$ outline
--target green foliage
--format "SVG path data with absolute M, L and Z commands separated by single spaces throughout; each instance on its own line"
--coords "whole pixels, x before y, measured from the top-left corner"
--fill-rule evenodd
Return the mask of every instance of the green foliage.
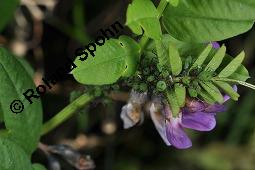
M 237 35 L 247 31 L 251 28 L 254 22 L 255 18 L 255 1 L 251 0 L 234 1 L 224 0 L 219 1 L 213 0 L 186 0 L 184 1 L 180 1 L 177 7 L 171 6 L 173 5 L 168 5 L 163 15 L 163 22 L 165 27 L 170 34 L 177 39 L 182 40 L 188 42 L 203 42 L 218 41 L 226 39 Z
M 167 0 L 167 2 L 168 2 L 173 6 L 175 7 L 178 6 L 179 2 L 179 0 Z
M 198 57 L 194 63 L 193 64 L 191 68 L 192 69 L 196 67 L 201 67 L 204 62 L 208 56 L 212 48 L 212 46 L 213 45 L 209 44 L 208 45 L 202 52 Z
M 47 169 L 43 166 L 39 164 L 33 164 L 33 170 L 45 170 Z
M 106 42 L 103 46 L 97 48 L 95 54 L 95 58 L 89 55 L 86 61 L 80 61 L 79 58 L 80 57 L 76 58 L 75 63 L 77 67 L 72 73 L 77 81 L 83 84 L 92 85 L 99 85 L 110 84 L 114 83 L 122 76 L 129 76 L 133 74 L 136 70 L 137 64 L 138 59 L 139 61 L 139 55 L 140 49 L 137 43 L 132 39 L 125 36 L 121 36 L 119 40 L 115 39 L 111 39 Z
M 184 107 L 186 98 L 186 89 L 182 84 L 178 83 L 177 82 L 174 86 L 174 88 L 177 100 L 180 107 Z
M 146 36 L 156 40 L 160 39 L 162 34 L 159 20 L 158 19 L 158 12 L 153 3 L 149 0 L 135 0 L 128 6 L 127 15 L 127 19 L 126 24 L 135 34 L 140 35 L 142 34 L 144 29 L 144 31 Z
M 226 49 L 226 47 L 224 46 L 222 46 L 213 57 L 206 67 L 205 70 L 207 70 L 211 72 L 213 72 L 219 67 L 222 62 L 224 57 L 225 57 Z
M 9 131 L 8 138 L 20 146 L 30 155 L 34 151 L 37 146 L 40 135 L 42 123 L 42 108 L 40 100 L 36 100 L 33 104 L 24 104 L 25 108 L 23 112 L 19 114 L 12 113 L 9 107 L 11 102 L 15 99 L 23 101 L 24 99 L 23 92 L 24 94 L 24 89 L 30 88 L 35 89 L 35 86 L 32 79 L 30 75 L 20 62 L 12 55 L 4 49 L 0 47 L 0 82 L 5 82 L 0 84 L 0 103 L 2 112 L 4 116 L 4 122 L 6 127 Z
M 182 69 L 182 61 L 177 48 L 174 45 L 170 44 L 169 47 L 169 58 L 171 69 L 172 74 L 175 76 L 179 75 L 181 73 Z
M 231 61 L 219 74 L 218 76 L 221 77 L 228 77 L 232 75 L 238 68 L 241 64 L 244 59 L 245 55 L 244 51 L 243 53 L 242 51 L 238 56 Z
M 30 162 L 29 157 L 22 148 L 15 144 L 14 142 L 4 138 L 0 138 L 0 153 L 1 151 L 0 162 L 1 162 L 0 167 L 1 170 L 33 170 L 32 166 Z M 26 135 L 28 135 L 27 133 Z
M 2 31 L 11 18 L 14 14 L 14 12 L 19 3 L 19 0 L 1 0 L 0 3 L 0 32 Z
M 178 115 L 180 111 L 180 106 L 179 106 L 177 97 L 175 91 L 172 89 L 168 91 L 167 92 L 166 94 L 168 102 L 170 105 L 171 110 L 174 117 L 178 116 Z

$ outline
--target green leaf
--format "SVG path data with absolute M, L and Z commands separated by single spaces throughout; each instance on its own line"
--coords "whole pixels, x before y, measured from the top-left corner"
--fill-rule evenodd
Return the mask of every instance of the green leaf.
M 1 0 L 0 3 L 0 32 L 1 32 L 12 17 L 14 14 L 14 12 L 19 3 L 19 0 Z
M 215 84 L 219 87 L 228 95 L 234 100 L 237 101 L 240 96 L 238 93 L 233 90 L 232 86 L 225 82 L 219 81 L 214 81 Z
M 33 164 L 33 170 L 46 170 L 46 169 L 43 165 L 39 164 Z
M 168 50 L 167 49 L 163 43 L 162 41 L 156 41 L 156 48 L 159 62 L 160 66 L 164 67 L 168 69 L 168 71 L 171 71 L 171 66 L 169 58 Z
M 3 48 L 0 48 L 0 82 L 5 82 L 0 84 L 0 103 L 2 111 L 4 115 L 4 120 L 6 128 L 10 131 L 9 135 L 9 139 L 13 141 L 19 145 L 30 155 L 37 147 L 38 141 L 39 141 L 42 123 L 42 107 L 40 99 L 36 99 L 33 104 L 29 104 L 24 98 L 23 93 L 28 89 L 36 89 L 33 81 L 29 74 L 20 62 L 12 55 Z M 24 112 L 17 114 L 12 113 L 10 109 L 10 105 L 14 100 L 21 100 L 25 106 Z
M 209 95 L 211 94 L 209 94 L 205 91 L 204 90 L 200 90 L 199 93 L 199 95 L 202 99 L 203 100 L 209 104 L 214 104 L 215 103 L 214 99 L 211 99 L 213 98 Z
M 97 85 L 110 84 L 114 83 L 121 77 L 123 73 L 126 69 L 126 62 L 127 54 L 126 47 L 123 46 L 119 40 L 113 39 L 109 39 L 111 40 L 106 41 L 104 45 L 100 47 L 97 47 L 97 49 L 95 53 L 95 58 L 90 55 L 88 56 L 87 60 L 83 61 L 79 60 L 79 56 L 77 59 L 76 57 L 75 64 L 78 66 L 72 72 L 74 76 L 75 79 L 79 82 L 83 84 L 92 85 Z
M 0 163 L 1 161 L 0 168 L 2 170 L 33 170 L 29 157 L 22 148 L 17 145 L 13 142 L 7 139 L 1 138 L 0 139 L 0 154 L 1 152 L 0 159 Z M 29 134 L 23 134 L 25 136 Z
M 174 90 L 171 90 L 167 91 L 167 95 L 166 93 L 168 102 L 170 104 L 171 110 L 174 117 L 178 116 L 179 112 L 180 112 L 180 108 L 178 102 L 177 103 L 178 99 L 177 98 Z
M 177 7 L 173 7 L 172 5 L 168 5 L 163 15 L 163 23 L 168 32 L 177 39 L 182 40 L 188 42 L 205 42 L 218 41 L 226 39 L 248 31 L 252 26 L 254 22 L 255 18 L 255 1 L 253 0 L 191 0 L 182 0 Z
M 127 36 L 121 36 L 120 35 L 119 40 L 122 44 L 125 49 L 126 55 L 126 65 L 127 67 L 123 74 L 124 77 L 129 77 L 133 75 L 136 72 L 138 64 L 140 60 L 140 55 L 141 49 L 139 45 L 136 41 L 131 38 L 130 38 Z
M 202 65 L 208 56 L 210 52 L 212 49 L 212 44 L 208 44 L 208 45 L 202 52 L 198 57 L 190 69 L 191 70 L 196 67 L 202 66 Z
M 224 99 L 221 93 L 217 87 L 213 84 L 210 82 L 203 82 L 199 81 L 199 83 L 202 87 L 213 99 L 219 103 L 223 103 L 224 101 Z
M 248 70 L 241 64 L 240 65 L 238 68 L 238 69 L 228 78 L 242 81 L 246 81 L 249 77 L 250 78 Z M 222 68 L 216 71 L 220 71 L 218 73 L 222 71 L 222 69 L 224 69 L 234 58 L 227 54 L 226 54 L 223 60 L 221 67 Z
M 228 77 L 234 73 L 240 66 L 243 60 L 244 60 L 245 54 L 244 52 L 241 52 L 238 56 L 231 61 L 219 74 L 218 77 Z
M 222 62 L 226 52 L 226 47 L 223 45 L 217 52 L 213 57 L 206 67 L 205 70 L 207 70 L 213 72 L 219 67 Z
M 176 76 L 180 74 L 182 70 L 182 61 L 177 48 L 174 45 L 170 44 L 169 47 L 169 55 L 172 74 Z
M 167 0 L 167 2 L 168 2 L 173 6 L 175 7 L 178 6 L 179 2 L 179 0 Z
M 176 95 L 177 101 L 180 107 L 184 107 L 185 103 L 186 95 L 186 88 L 182 85 L 178 83 L 177 82 L 174 86 L 175 93 Z
M 144 29 L 144 31 L 146 36 L 156 40 L 160 39 L 162 35 L 160 23 L 158 17 L 158 12 L 156 8 L 153 3 L 149 0 L 135 0 L 128 6 L 127 15 L 127 19 L 126 24 L 135 34 L 140 35 L 142 34 Z

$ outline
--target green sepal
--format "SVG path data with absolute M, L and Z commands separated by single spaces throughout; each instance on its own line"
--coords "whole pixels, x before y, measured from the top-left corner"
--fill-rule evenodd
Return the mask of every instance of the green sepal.
M 172 89 L 166 92 L 168 102 L 170 106 L 173 116 L 173 117 L 177 117 L 180 111 L 180 108 L 178 102 L 177 102 L 178 100 L 176 96 L 175 91 Z
M 222 89 L 225 93 L 231 97 L 231 99 L 235 100 L 236 102 L 240 96 L 236 91 L 234 91 L 233 87 L 227 83 L 226 82 L 218 81 L 214 81 L 215 84 Z
M 174 86 L 175 93 L 177 98 L 178 103 L 180 107 L 184 107 L 185 103 L 186 95 L 186 89 L 182 84 L 178 83 L 177 82 Z

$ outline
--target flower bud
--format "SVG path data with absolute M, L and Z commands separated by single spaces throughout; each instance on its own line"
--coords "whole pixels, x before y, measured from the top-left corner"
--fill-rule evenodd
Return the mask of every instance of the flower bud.
M 165 82 L 163 81 L 158 81 L 156 86 L 158 91 L 162 92 L 162 91 L 166 90 L 167 86 Z

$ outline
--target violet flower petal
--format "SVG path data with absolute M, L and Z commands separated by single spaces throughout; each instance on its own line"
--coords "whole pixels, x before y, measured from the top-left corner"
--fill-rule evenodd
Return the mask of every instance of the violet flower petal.
M 180 118 L 171 118 L 170 123 L 169 121 L 166 125 L 166 135 L 169 142 L 175 147 L 179 149 L 186 149 L 191 147 L 192 146 L 192 142 L 191 141 L 187 135 L 184 131 L 181 125 L 180 124 Z
M 161 112 L 161 110 L 157 109 L 154 103 L 153 102 L 150 108 L 150 115 L 153 122 L 155 126 L 155 127 L 163 140 L 166 144 L 168 146 L 170 146 L 171 145 L 168 140 L 166 136 L 166 125 L 165 120 Z
M 205 107 L 205 104 L 204 103 L 197 100 L 191 100 L 186 103 L 186 108 L 188 112 L 197 112 L 204 111 Z
M 217 49 L 221 47 L 220 46 L 219 43 L 215 42 L 211 42 L 211 43 L 213 47 L 213 48 Z
M 206 113 L 202 112 L 190 113 L 186 111 L 183 111 L 181 125 L 186 128 L 193 129 L 199 131 L 209 131 L 213 129 L 216 125 L 215 114 L 213 113 Z
M 207 113 L 211 113 L 224 112 L 226 111 L 226 107 L 224 105 L 220 104 L 215 104 L 211 105 L 208 105 L 208 107 L 206 107 L 204 111 Z

